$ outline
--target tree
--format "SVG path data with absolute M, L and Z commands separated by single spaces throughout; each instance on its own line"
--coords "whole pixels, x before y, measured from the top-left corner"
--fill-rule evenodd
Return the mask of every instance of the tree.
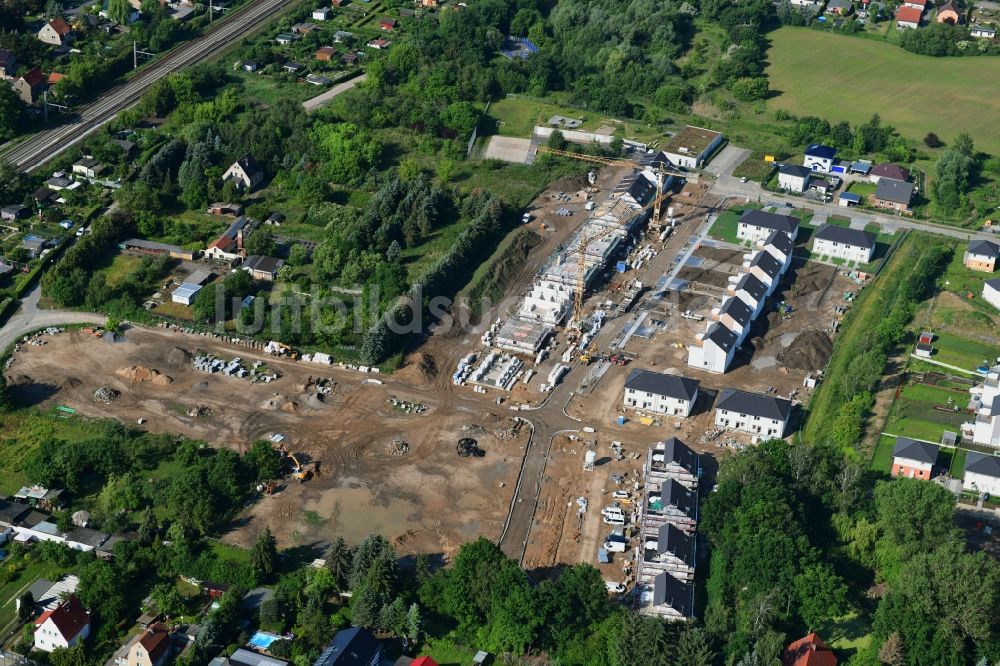
M 263 601 L 260 606 L 259 613 L 259 620 L 262 625 L 273 626 L 280 622 L 281 618 L 279 605 L 276 598 L 272 597 Z
M 24 104 L 12 87 L 4 84 L 0 89 L 0 142 L 5 142 L 15 137 L 22 126 L 24 118 Z
M 12 407 L 11 394 L 7 382 L 6 376 L 0 371 L 0 414 L 4 414 L 10 411 Z
M 310 253 L 308 247 L 301 244 L 295 244 L 290 248 L 288 258 L 288 264 L 291 266 L 303 266 L 310 262 Z
M 731 84 L 731 91 L 736 99 L 747 102 L 765 99 L 769 91 L 767 77 L 744 77 L 738 79 Z
M 419 641 L 423 625 L 423 620 L 418 603 L 412 603 L 407 611 L 406 620 L 406 637 L 415 642 Z
M 674 657 L 671 663 L 675 666 L 712 666 L 715 655 L 708 636 L 702 628 L 695 627 L 685 629 L 679 636 Z
M 967 157 L 974 157 L 975 152 L 973 140 L 969 134 L 965 132 L 961 132 L 955 139 L 952 147 L 961 154 Z
M 260 482 L 278 478 L 282 472 L 281 454 L 267 440 L 256 440 L 244 457 L 244 461 L 252 473 L 255 482 Z
M 905 662 L 905 656 L 903 642 L 898 632 L 893 632 L 887 638 L 878 651 L 878 660 L 887 666 L 904 666 Z
M 253 233 L 247 236 L 245 240 L 245 246 L 246 252 L 250 255 L 255 255 L 272 256 L 276 251 L 277 245 L 274 239 L 274 233 L 267 227 L 258 229 Z
M 343 537 L 338 536 L 334 541 L 326 557 L 326 564 L 338 586 L 342 588 L 347 584 L 351 571 L 352 555 L 352 551 L 347 545 Z
M 326 159 L 325 168 L 330 178 L 337 183 L 353 184 L 359 182 L 370 169 L 377 163 L 382 147 L 370 132 L 352 123 L 340 123 L 334 124 L 322 123 L 313 128 L 313 132 L 318 148 Z
M 185 601 L 176 585 L 169 583 L 162 583 L 154 586 L 150 593 L 150 597 L 156 604 L 157 610 L 168 618 L 176 617 L 184 613 L 185 607 Z
M 259 534 L 250 551 L 250 563 L 253 570 L 262 577 L 269 577 L 274 573 L 277 556 L 276 540 L 268 527 L 266 527 Z
M 557 150 L 565 150 L 569 144 L 560 130 L 557 129 L 552 132 L 547 140 L 547 147 Z
M 84 652 L 84 645 L 81 643 L 73 647 L 69 648 L 58 648 L 52 651 L 49 655 L 49 659 L 52 666 L 88 666 L 88 659 Z
M 23 623 L 28 621 L 34 614 L 36 601 L 32 592 L 29 590 L 22 594 L 19 600 L 18 613 L 18 619 Z
M 108 11 L 108 18 L 120 25 L 128 25 L 130 15 L 132 10 L 131 6 L 127 0 L 109 0 Z
M 817 564 L 807 568 L 797 576 L 794 583 L 798 598 L 798 612 L 809 627 L 813 628 L 823 621 L 842 616 L 847 610 L 847 588 L 843 581 L 827 564 Z

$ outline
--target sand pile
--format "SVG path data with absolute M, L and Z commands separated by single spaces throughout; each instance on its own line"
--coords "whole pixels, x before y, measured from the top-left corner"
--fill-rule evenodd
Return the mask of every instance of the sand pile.
M 117 370 L 115 374 L 119 377 L 127 381 L 134 383 L 141 383 L 148 382 L 157 386 L 166 386 L 173 383 L 173 379 L 168 376 L 161 373 L 157 370 L 138 365 L 135 365 L 130 367 Z
M 800 333 L 790 345 L 776 356 L 778 363 L 785 367 L 810 372 L 823 368 L 829 359 L 832 352 L 833 342 L 827 334 L 821 331 L 812 330 Z
M 296 413 L 299 409 L 299 403 L 292 401 L 288 401 L 281 406 L 281 410 L 287 413 Z

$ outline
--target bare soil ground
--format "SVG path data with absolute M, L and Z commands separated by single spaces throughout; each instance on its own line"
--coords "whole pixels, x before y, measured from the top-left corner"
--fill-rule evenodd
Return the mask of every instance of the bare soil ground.
M 453 553 L 459 544 L 482 535 L 497 539 L 504 521 L 528 433 L 502 440 L 495 434 L 498 426 L 511 426 L 510 413 L 493 409 L 475 394 L 454 397 L 450 389 L 450 374 L 444 360 L 435 359 L 426 350 L 399 374 L 412 385 L 385 376 L 383 385 L 364 383 L 363 374 L 269 357 L 202 337 L 158 329 L 129 329 L 121 343 L 111 344 L 76 331 L 48 337 L 46 346 L 24 346 L 8 371 L 12 383 L 42 406 L 60 404 L 75 408 L 80 415 L 133 422 L 145 419 L 142 427 L 153 432 L 175 433 L 242 451 L 253 441 L 277 432 L 285 436 L 285 445 L 317 473 L 313 479 L 302 484 L 292 481 L 248 510 L 226 538 L 247 545 L 264 525 L 270 526 L 282 546 L 326 543 L 338 534 L 353 542 L 375 531 L 395 540 L 401 553 Z M 260 359 L 283 376 L 271 384 L 253 384 L 246 380 L 196 371 L 189 360 L 198 348 L 228 359 L 239 355 L 248 362 Z M 426 403 L 426 393 L 413 390 L 420 386 L 442 385 L 424 414 L 410 414 L 391 406 L 389 396 Z M 460 458 L 454 449 L 459 437 L 473 436 L 488 453 L 485 458 Z M 332 395 L 319 396 L 310 382 L 321 375 L 337 382 Z M 100 386 L 121 392 L 109 405 L 93 399 Z M 396 437 L 410 444 L 405 456 L 391 455 L 386 446 Z M 205 416 L 188 416 L 190 410 L 201 407 Z M 474 434 L 462 429 L 472 424 Z

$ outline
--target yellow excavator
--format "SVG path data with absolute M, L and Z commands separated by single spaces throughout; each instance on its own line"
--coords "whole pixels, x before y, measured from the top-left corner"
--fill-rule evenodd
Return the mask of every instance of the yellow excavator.
M 298 481 L 303 482 L 311 478 L 312 476 L 312 471 L 305 468 L 294 454 L 289 453 L 288 456 L 292 464 L 292 474 Z

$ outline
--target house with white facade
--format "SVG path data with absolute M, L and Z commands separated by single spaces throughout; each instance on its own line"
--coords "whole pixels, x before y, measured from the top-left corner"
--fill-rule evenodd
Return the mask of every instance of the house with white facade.
M 51 652 L 60 648 L 71 648 L 84 641 L 90 636 L 90 616 L 79 601 L 75 594 L 71 594 L 54 609 L 45 611 L 35 622 L 36 627 L 34 633 L 34 649 L 46 652 Z
M 756 242 L 756 249 L 762 251 L 766 251 L 781 262 L 782 266 L 781 272 L 783 273 L 787 270 L 791 263 L 793 252 L 793 243 L 790 237 L 786 233 L 779 231 L 773 231 L 765 240 Z
M 774 396 L 752 393 L 736 389 L 725 389 L 720 393 L 716 408 L 715 424 L 717 427 L 742 431 L 764 438 L 779 438 L 784 437 L 791 411 L 791 401 Z
M 981 385 L 973 387 L 970 391 L 971 397 L 969 407 L 975 414 L 975 420 L 962 425 L 963 436 L 970 437 L 974 443 L 995 448 L 1000 448 L 1000 363 L 990 368 Z
M 753 275 L 768 287 L 768 295 L 772 294 L 776 289 L 781 277 L 783 267 L 780 261 L 768 252 L 764 251 L 756 252 L 750 262 L 744 262 L 744 270 Z
M 723 136 L 720 132 L 698 127 L 687 126 L 672 137 L 663 148 L 662 151 L 673 164 L 686 169 L 695 169 L 701 166 L 706 158 L 711 155 L 722 142 Z
M 639 411 L 666 415 L 686 417 L 690 415 L 697 400 L 699 381 L 681 376 L 635 368 L 630 373 L 624 385 L 624 406 Z
M 979 493 L 987 493 L 993 496 L 1000 495 L 1000 457 L 993 455 L 970 451 L 967 455 L 964 471 L 963 489 Z
M 831 172 L 837 152 L 835 148 L 830 147 L 819 144 L 813 144 L 807 148 L 804 155 L 803 166 L 815 171 L 826 173 Z
M 753 321 L 753 310 L 740 299 L 732 296 L 727 298 L 721 306 L 712 310 L 712 316 L 737 336 L 736 346 L 739 346 L 746 339 Z
M 718 322 L 712 322 L 706 332 L 698 334 L 695 341 L 688 346 L 688 365 L 713 373 L 725 373 L 732 361 L 738 346 L 737 339 L 737 334 Z
M 252 155 L 248 154 L 240 158 L 230 166 L 223 175 L 223 181 L 233 181 L 236 185 L 238 189 L 248 191 L 253 189 L 262 183 L 264 178 L 264 173 Z
M 987 280 L 984 283 L 982 295 L 984 299 L 994 307 L 1000 309 L 1000 278 Z
M 794 241 L 797 235 L 800 220 L 794 217 L 754 209 L 744 211 L 739 218 L 737 226 L 737 237 L 741 239 L 755 242 L 767 239 L 773 231 L 780 231 L 785 233 Z
M 812 172 L 810 168 L 803 166 L 788 164 L 782 164 L 778 169 L 778 179 L 779 187 L 785 191 L 797 193 L 802 193 L 806 191 Z
M 843 259 L 860 263 L 867 263 L 871 261 L 875 251 L 876 241 L 876 234 L 864 231 L 836 225 L 825 224 L 815 234 L 813 243 L 812 254 L 818 256 L 824 256 Z
M 752 309 L 754 319 L 758 316 L 762 310 L 766 301 L 768 293 L 768 287 L 752 274 L 748 273 L 731 277 L 727 289 L 727 293 L 740 299 Z

